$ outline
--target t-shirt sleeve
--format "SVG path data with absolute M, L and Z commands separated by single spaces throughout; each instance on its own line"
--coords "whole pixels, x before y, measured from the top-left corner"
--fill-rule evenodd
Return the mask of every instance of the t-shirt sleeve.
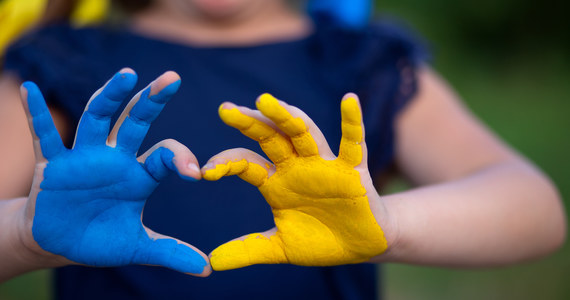
M 371 173 L 376 174 L 386 169 L 394 159 L 395 140 L 394 127 L 398 114 L 407 106 L 417 93 L 418 85 L 416 76 L 420 66 L 430 60 L 423 40 L 396 20 L 383 20 L 371 23 L 367 28 L 352 30 L 336 23 L 333 18 L 323 14 L 316 16 L 315 20 L 318 28 L 313 49 L 312 50 L 319 64 L 320 75 L 334 95 L 341 96 L 348 92 L 355 92 L 360 98 L 363 114 L 368 152 L 368 163 Z
M 417 72 L 422 65 L 428 63 L 429 59 L 426 43 L 418 36 L 404 26 L 394 21 L 382 21 L 371 25 L 361 46 L 363 50 L 361 63 L 355 84 L 355 90 L 361 98 L 363 109 L 363 116 L 367 135 L 366 140 L 369 153 L 369 167 L 372 173 L 383 170 L 393 161 L 395 152 L 395 123 L 398 115 L 416 96 L 418 89 Z
M 89 60 L 90 47 L 87 40 L 81 38 L 81 33 L 65 24 L 60 24 L 38 29 L 23 36 L 8 48 L 3 59 L 2 72 L 13 74 L 23 81 L 33 81 L 38 85 L 48 103 L 62 109 L 71 116 L 79 116 L 89 98 L 85 93 L 86 88 L 91 86 L 87 70 L 93 67 L 94 62 Z

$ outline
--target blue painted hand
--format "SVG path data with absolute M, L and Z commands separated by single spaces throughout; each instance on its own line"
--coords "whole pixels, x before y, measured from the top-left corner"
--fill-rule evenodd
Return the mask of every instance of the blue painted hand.
M 22 85 L 22 96 L 34 138 L 34 144 L 37 162 L 34 181 L 25 213 L 32 222 L 33 239 L 43 250 L 62 256 L 75 263 L 99 267 L 135 264 L 156 265 L 199 276 L 208 276 L 212 271 L 205 254 L 188 244 L 156 233 L 142 225 L 142 211 L 146 200 L 164 177 L 172 171 L 177 172 L 184 179 L 200 179 L 196 158 L 186 147 L 173 140 L 163 140 L 137 159 L 136 154 L 151 124 L 180 85 L 179 76 L 172 72 L 165 73 L 132 99 L 109 135 L 111 118 L 122 102 L 134 88 L 137 77 L 131 69 L 123 69 L 92 97 L 80 121 L 73 149 L 67 149 L 63 144 L 53 122 L 41 93 L 35 84 L 27 82 Z

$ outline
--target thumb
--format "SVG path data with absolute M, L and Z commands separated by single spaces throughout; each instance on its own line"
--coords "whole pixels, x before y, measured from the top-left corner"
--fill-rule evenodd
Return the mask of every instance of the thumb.
M 288 261 L 283 249 L 281 239 L 275 234 L 276 228 L 262 233 L 252 233 L 226 243 L 216 248 L 210 255 L 211 264 L 213 269 L 217 271 L 229 270 L 257 264 L 274 264 L 287 263 Z
M 194 154 L 185 146 L 176 140 L 170 139 L 166 139 L 156 144 L 137 159 L 144 166 L 147 171 L 156 181 L 160 181 L 166 177 L 171 172 L 176 172 L 182 179 L 195 181 L 201 178 L 200 170 L 198 166 L 198 162 Z
M 148 234 L 148 240 L 138 244 L 142 246 L 140 246 L 134 258 L 134 263 L 139 264 L 161 266 L 184 273 L 202 277 L 210 275 L 211 271 L 211 267 L 205 254 L 193 246 L 176 239 L 156 233 L 149 229 L 145 228 Z

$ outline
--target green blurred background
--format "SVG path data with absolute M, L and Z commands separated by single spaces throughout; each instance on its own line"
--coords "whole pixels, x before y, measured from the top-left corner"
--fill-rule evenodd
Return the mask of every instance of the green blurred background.
M 383 0 L 376 3 L 378 14 L 395 16 L 404 20 L 429 41 L 433 58 L 433 65 L 455 88 L 473 112 L 478 116 L 501 137 L 543 169 L 556 183 L 568 207 L 570 199 L 570 165 L 568 156 L 570 149 L 570 21 L 561 1 L 501 0 L 456 1 L 450 0 L 431 1 L 417 0 Z M 383 295 L 389 300 L 421 299 L 570 299 L 570 247 L 566 244 L 560 251 L 546 259 L 518 266 L 491 270 L 465 271 L 389 264 L 384 267 Z M 0 299 L 50 299 L 50 275 L 48 271 L 39 271 L 14 279 L 0 286 Z M 405 187 L 405 183 L 396 180 L 390 187 L 391 192 Z
M 570 206 L 570 68 L 570 21 L 561 1 L 500 0 L 457 1 L 451 0 L 428 1 L 422 0 L 377 0 L 377 11 L 381 14 L 393 15 L 403 19 L 430 42 L 434 67 L 449 81 L 462 97 L 469 108 L 501 137 L 545 171 L 556 183 L 567 206 Z M 390 264 L 385 267 L 384 294 L 390 300 L 418 299 L 570 299 L 570 248 L 567 243 L 560 251 L 549 258 L 519 266 L 490 270 L 464 271 Z M 403 184 L 395 182 L 391 189 L 401 188 Z

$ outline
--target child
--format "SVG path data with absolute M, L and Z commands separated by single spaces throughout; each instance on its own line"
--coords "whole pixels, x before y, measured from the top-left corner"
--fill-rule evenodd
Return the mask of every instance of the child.
M 353 91 L 360 97 L 368 151 L 368 165 L 360 164 L 356 169 L 369 201 L 372 214 L 382 229 L 387 242 L 387 251 L 367 260 L 373 262 L 399 262 L 445 266 L 479 267 L 509 264 L 544 255 L 558 248 L 564 240 L 565 220 L 556 190 L 538 170 L 499 141 L 470 115 L 440 79 L 422 63 L 422 52 L 413 41 L 391 26 L 374 24 L 360 30 L 345 30 L 330 18 L 316 16 L 313 21 L 287 6 L 284 0 L 244 0 L 224 1 L 202 0 L 156 0 L 130 16 L 125 30 L 102 27 L 80 30 L 61 25 L 46 28 L 25 38 L 9 51 L 5 60 L 5 70 L 13 75 L 2 81 L 2 112 L 8 112 L 1 122 L 3 145 L 2 196 L 6 198 L 24 195 L 33 173 L 33 155 L 24 115 L 15 103 L 20 80 L 34 80 L 45 94 L 61 132 L 65 137 L 79 120 L 90 93 L 100 87 L 111 73 L 128 64 L 139 73 L 141 82 L 148 82 L 166 69 L 176 70 L 184 81 L 177 95 L 153 124 L 141 148 L 145 149 L 168 136 L 188 146 L 201 162 L 220 151 L 236 147 L 256 148 L 255 143 L 240 136 L 219 121 L 216 115 L 220 102 L 230 100 L 239 105 L 250 106 L 256 97 L 266 91 L 303 110 L 310 119 L 297 110 L 284 105 L 290 113 L 303 118 L 325 159 L 332 158 L 316 128 L 321 130 L 331 149 L 338 149 L 341 140 L 339 102 L 347 92 Z M 153 298 L 176 297 L 216 298 L 226 297 L 288 299 L 295 298 L 374 298 L 376 277 L 374 266 L 369 264 L 349 264 L 335 267 L 300 267 L 289 265 L 257 265 L 226 272 L 217 272 L 204 281 L 164 269 L 139 266 L 108 268 L 66 267 L 56 271 L 57 298 Z M 174 177 L 163 180 L 145 206 L 144 223 L 151 229 L 175 237 L 207 252 L 242 234 L 273 228 L 274 224 L 270 211 L 254 188 L 233 178 L 211 183 L 190 184 Z M 368 171 L 375 178 L 385 173 L 391 162 L 396 162 L 401 172 L 422 188 L 379 198 L 372 186 Z M 228 161 L 239 161 L 246 156 L 251 161 L 260 161 L 259 157 L 240 150 L 214 160 L 202 170 L 207 179 L 218 179 L 207 171 Z M 271 126 L 276 124 L 239 106 L 239 111 Z M 65 265 L 68 261 L 50 260 L 52 266 Z M 357 215 L 346 224 L 361 224 Z M 221 111 L 234 109 L 233 104 L 224 104 Z M 260 261 L 256 255 L 253 262 L 285 262 L 277 260 Z M 336 265 L 330 262 L 323 263 L 315 261 L 315 265 Z M 338 219 L 340 229 L 346 220 Z

